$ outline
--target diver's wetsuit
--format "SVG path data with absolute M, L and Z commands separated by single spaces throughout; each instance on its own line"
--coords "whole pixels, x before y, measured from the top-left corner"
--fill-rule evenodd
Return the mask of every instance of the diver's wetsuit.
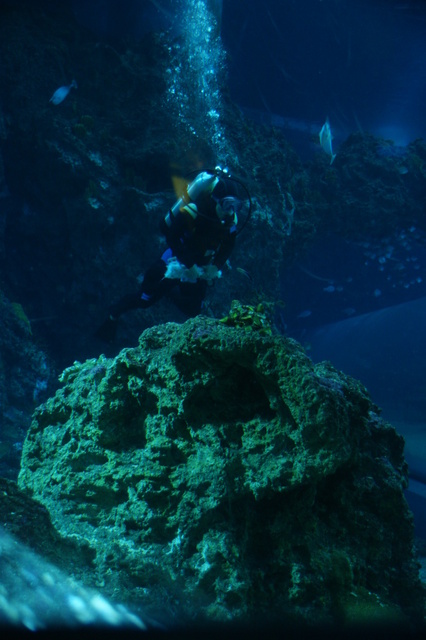
M 109 307 L 110 316 L 115 319 L 127 311 L 135 309 L 146 308 L 152 305 L 162 297 L 167 296 L 171 298 L 176 305 L 185 313 L 189 316 L 195 316 L 201 311 L 201 305 L 205 295 L 207 284 L 205 280 L 198 280 L 195 282 L 180 282 L 180 280 L 167 278 L 164 277 L 167 267 L 166 260 L 172 257 L 172 252 L 168 249 L 160 259 L 150 266 L 144 276 L 141 289 L 138 293 L 130 294 L 124 296 L 116 303 Z M 178 291 L 174 291 L 178 284 Z
M 146 272 L 139 292 L 125 296 L 109 308 L 110 318 L 97 330 L 97 336 L 104 340 L 110 341 L 114 338 L 117 320 L 120 315 L 132 309 L 147 308 L 164 296 L 168 296 L 180 310 L 190 317 L 200 313 L 207 286 L 206 280 L 182 281 L 178 279 L 165 278 L 168 260 L 174 256 L 185 267 L 213 265 L 220 269 L 229 257 L 234 247 L 236 235 L 236 226 L 231 219 L 221 223 L 215 212 L 215 204 L 207 194 L 201 194 L 195 201 L 196 208 L 185 207 L 172 217 L 167 215 L 159 227 L 166 238 L 169 248 Z M 165 223 L 168 218 L 169 224 Z

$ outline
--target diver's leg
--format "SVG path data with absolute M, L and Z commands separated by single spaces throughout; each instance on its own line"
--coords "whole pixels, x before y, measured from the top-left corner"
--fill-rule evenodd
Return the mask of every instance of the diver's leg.
M 207 286 L 207 282 L 204 280 L 199 280 L 193 283 L 185 282 L 180 282 L 178 290 L 172 292 L 169 297 L 178 308 L 189 317 L 193 317 L 197 315 L 201 312 L 202 303 L 205 297 Z
M 139 308 L 147 308 L 164 296 L 177 284 L 177 280 L 169 279 L 164 277 L 167 267 L 166 262 L 161 258 L 154 263 L 146 272 L 143 279 L 140 292 L 138 293 L 140 299 Z
M 176 284 L 176 280 L 167 279 L 163 278 L 166 271 L 166 264 L 163 259 L 158 259 L 146 272 L 140 290 L 138 293 L 124 295 L 120 300 L 109 307 L 109 316 L 105 322 L 98 328 L 95 335 L 103 341 L 108 342 L 112 342 L 115 337 L 117 329 L 119 317 L 127 311 L 149 307 L 170 291 Z

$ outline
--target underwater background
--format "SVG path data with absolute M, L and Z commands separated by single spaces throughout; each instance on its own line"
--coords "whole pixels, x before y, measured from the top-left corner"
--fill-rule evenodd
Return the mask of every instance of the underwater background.
M 0 0 L 0 473 L 1 621 L 32 629 L 55 625 L 122 625 L 136 628 L 228 622 L 339 624 L 373 620 L 407 627 L 424 622 L 426 567 L 426 5 L 419 0 L 91 0 Z M 146 268 L 167 248 L 158 226 L 178 196 L 173 185 L 219 165 L 238 177 L 250 194 L 253 207 L 220 280 L 208 288 L 201 315 L 189 320 L 167 297 L 148 309 L 130 312 L 121 318 L 115 343 L 105 344 L 95 336 L 112 302 L 138 289 Z

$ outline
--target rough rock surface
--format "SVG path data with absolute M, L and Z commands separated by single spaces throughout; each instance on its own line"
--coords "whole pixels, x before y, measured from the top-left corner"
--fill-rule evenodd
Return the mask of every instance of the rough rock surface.
M 69 367 L 62 375 L 63 388 L 36 410 L 24 447 L 19 485 L 47 508 L 59 534 L 95 551 L 85 580 L 126 601 L 138 602 L 145 611 L 184 618 L 234 619 L 263 616 L 294 616 L 311 620 L 350 619 L 376 614 L 422 616 L 423 598 L 413 546 L 412 517 L 402 493 L 407 481 L 402 438 L 379 417 L 363 386 L 325 363 L 314 365 L 295 341 L 277 336 L 265 336 L 250 328 L 237 328 L 203 316 L 180 324 L 168 323 L 144 331 L 137 348 L 125 349 L 114 360 L 102 357 Z
M 22 445 L 35 408 L 46 396 L 53 378 L 51 363 L 32 335 L 31 324 L 20 304 L 16 302 L 10 302 L 0 288 L 0 476 L 16 480 L 19 470 Z

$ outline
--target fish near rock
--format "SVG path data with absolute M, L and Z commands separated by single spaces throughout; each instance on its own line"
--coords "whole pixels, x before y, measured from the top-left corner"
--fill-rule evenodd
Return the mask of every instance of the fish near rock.
M 332 150 L 332 135 L 330 125 L 327 117 L 326 121 L 322 127 L 319 136 L 320 144 L 323 150 L 331 157 L 330 164 L 331 166 L 336 156 Z
M 70 85 L 62 86 L 57 89 L 53 94 L 49 101 L 50 102 L 55 105 L 60 104 L 67 97 L 69 93 L 72 88 L 77 88 L 77 84 L 75 80 L 73 80 Z

